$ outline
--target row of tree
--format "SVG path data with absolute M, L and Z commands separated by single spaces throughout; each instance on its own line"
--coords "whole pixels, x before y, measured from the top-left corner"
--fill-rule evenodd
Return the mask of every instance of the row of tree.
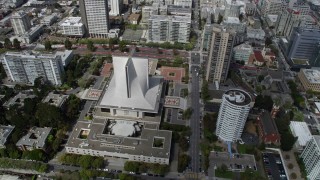
M 16 39 L 13 39 L 12 43 L 9 38 L 5 38 L 4 41 L 3 45 L 1 42 L 0 44 L 0 48 L 10 49 L 21 50 L 20 40 L 19 42 L 18 39 L 14 38 Z
M 66 154 L 64 154 L 59 157 L 59 161 L 64 164 L 66 164 L 74 166 L 79 166 L 85 169 L 101 169 L 105 166 L 103 157 L 99 157 L 87 155 Z
M 159 164 L 149 163 L 141 162 L 131 161 L 127 161 L 124 166 L 124 170 L 126 171 L 133 172 L 147 173 L 151 173 L 159 175 L 165 175 L 168 171 L 169 173 L 169 166 L 167 165 Z

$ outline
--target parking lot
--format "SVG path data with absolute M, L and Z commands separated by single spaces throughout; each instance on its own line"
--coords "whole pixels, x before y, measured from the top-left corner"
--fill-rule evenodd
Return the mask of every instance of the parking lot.
M 232 154 L 230 157 L 230 154 L 226 152 L 211 152 L 210 157 L 210 166 L 220 167 L 223 163 L 224 164 L 229 167 L 227 168 L 231 171 L 238 172 L 244 172 L 246 168 L 250 168 L 254 170 L 257 170 L 255 159 L 253 155 L 249 154 Z
M 269 179 L 274 180 L 287 180 L 287 179 L 283 165 L 283 163 L 279 154 L 268 153 L 264 153 L 262 154 L 263 156 L 264 168 L 267 175 Z

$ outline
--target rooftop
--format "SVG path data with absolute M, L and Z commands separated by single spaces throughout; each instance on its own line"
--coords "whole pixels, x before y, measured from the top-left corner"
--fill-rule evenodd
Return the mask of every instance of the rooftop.
M 319 150 L 320 148 L 320 135 L 313 135 L 313 138 L 318 146 Z
M 42 148 L 45 146 L 46 139 L 49 134 L 51 130 L 52 129 L 48 127 L 42 128 L 36 127 L 32 127 L 27 134 L 20 139 L 16 144 L 16 146 L 30 146 Z
M 297 140 L 300 146 L 305 146 L 307 142 L 311 139 L 312 139 L 312 136 L 310 131 L 306 122 L 291 121 L 290 124 L 290 128 L 295 137 L 298 137 L 298 140 Z
M 4 146 L 6 142 L 8 137 L 15 127 L 16 126 L 6 126 L 0 125 L 0 147 L 4 147 Z
M 61 107 L 68 97 L 68 95 L 58 94 L 53 93 L 55 92 L 50 92 L 43 100 L 42 102 L 47 103 L 48 103 L 57 107 Z
M 149 63 L 148 59 L 135 57 L 113 56 L 113 60 L 114 74 L 99 104 L 100 106 L 104 106 L 118 108 L 136 109 L 145 110 L 148 112 L 158 112 L 159 105 L 159 101 L 162 91 L 162 77 L 149 77 Z
M 83 121 L 78 121 L 74 128 L 66 145 L 66 147 L 80 148 L 85 149 L 92 149 L 100 151 L 105 151 L 117 153 L 139 155 L 159 157 L 164 158 L 170 158 L 171 138 L 172 132 L 164 130 L 147 129 L 148 124 L 131 121 L 121 120 L 109 120 L 95 119 L 91 122 Z M 163 148 L 157 148 L 153 147 L 153 141 L 155 137 L 163 139 Z M 125 124 L 126 128 L 133 132 L 132 129 L 139 131 L 134 135 L 130 133 L 123 134 L 123 126 L 121 126 Z M 123 124 L 118 127 L 113 126 L 113 130 L 111 133 L 109 128 L 112 123 L 116 123 Z M 81 138 L 79 137 L 84 130 L 87 134 Z
M 231 89 L 233 90 L 228 90 L 223 96 L 231 103 L 235 105 L 242 106 L 249 105 L 252 100 L 249 94 L 246 92 L 242 90 L 238 89 Z
M 277 22 L 278 15 L 276 15 L 268 14 L 267 16 L 271 22 Z
M 274 121 L 271 116 L 270 112 L 264 110 L 261 114 L 260 117 L 260 119 L 262 123 L 264 132 L 266 133 L 264 134 L 278 134 L 278 131 Z
M 262 55 L 261 51 L 254 51 L 254 55 L 256 60 L 260 62 L 265 62 L 265 61 Z
M 320 71 L 315 69 L 301 69 L 301 70 L 307 79 L 308 79 L 309 83 L 319 84 L 320 82 Z
M 138 21 L 141 15 L 139 14 L 131 14 L 128 18 L 129 21 Z
M 224 23 L 228 23 L 239 24 L 240 22 L 239 18 L 237 17 L 227 17 L 225 21 L 224 22 Z
M 69 17 L 65 19 L 64 19 L 60 25 L 61 26 L 79 26 L 79 27 L 83 26 L 83 24 L 81 20 L 81 17 Z
M 27 92 L 23 93 L 21 92 L 19 93 L 15 96 L 11 98 L 6 102 L 3 105 L 3 106 L 8 108 L 13 105 L 18 105 L 23 106 L 24 104 L 24 100 L 28 98 L 35 98 L 36 96 L 32 94 L 34 93 L 30 92 Z

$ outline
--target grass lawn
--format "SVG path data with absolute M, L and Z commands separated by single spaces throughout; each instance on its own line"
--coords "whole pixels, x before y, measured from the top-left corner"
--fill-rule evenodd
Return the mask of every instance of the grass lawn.
M 217 169 L 215 171 L 215 176 L 218 177 L 222 178 L 233 179 L 234 175 L 234 173 L 230 171 L 226 171 L 224 172 Z
M 254 148 L 255 147 L 244 144 L 237 144 L 238 153 L 243 154 L 253 154 L 254 150 Z

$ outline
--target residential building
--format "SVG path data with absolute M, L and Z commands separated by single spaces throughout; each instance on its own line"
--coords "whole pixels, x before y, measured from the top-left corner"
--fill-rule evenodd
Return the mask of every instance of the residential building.
M 190 7 L 186 6 L 171 5 L 167 5 L 167 10 L 169 15 L 181 15 L 179 16 L 191 15 L 191 13 L 192 9 Z
M 306 146 L 300 156 L 302 158 L 307 174 L 307 179 L 310 180 L 319 180 L 320 178 L 320 136 L 318 135 L 314 135 L 311 140 L 307 142 Z
M 310 11 L 310 7 L 308 3 L 300 0 L 293 0 L 291 1 L 287 1 L 288 3 L 288 5 L 285 4 L 285 7 L 287 7 L 291 9 L 294 9 L 300 12 L 300 15 L 304 16 L 308 15 Z
M 301 69 L 299 73 L 298 72 L 298 77 L 305 90 L 310 90 L 320 92 L 320 71 L 316 69 Z
M 192 6 L 192 0 L 174 0 L 174 5 L 183 6 L 193 7 Z
M 246 29 L 247 24 L 243 22 L 240 22 L 239 18 L 237 17 L 228 17 L 223 21 L 222 26 L 225 27 L 227 29 L 232 29 L 236 31 L 238 33 L 244 33 Z
M 210 83 L 222 83 L 226 80 L 229 68 L 231 57 L 232 59 L 232 52 L 235 34 L 235 31 L 231 30 L 227 30 L 220 26 L 207 26 L 208 30 L 204 31 L 209 31 L 208 36 L 203 39 L 205 45 L 206 43 L 206 47 L 203 47 L 208 50 L 209 54 L 208 53 L 207 67 L 205 76 L 206 80 Z
M 16 126 L 8 126 L 0 125 L 0 148 L 5 148 L 5 143 L 6 143 L 9 136 L 15 127 Z
M 149 20 L 149 18 L 153 15 L 158 15 L 159 12 L 158 7 L 150 6 L 144 6 L 142 9 L 142 16 L 141 23 L 148 24 Z
M 320 27 L 319 28 L 319 23 L 317 19 L 314 16 L 310 15 L 304 15 L 304 16 L 301 22 L 300 27 L 311 29 L 319 29 Z
M 123 4 L 123 0 L 110 0 L 111 4 L 111 11 L 108 13 L 112 16 L 116 16 L 120 15 L 122 10 Z
M 54 13 L 48 16 L 46 16 L 41 20 L 41 24 L 48 26 L 50 26 L 57 21 L 58 18 L 56 13 Z
M 276 25 L 278 21 L 278 15 L 274 15 L 271 14 L 267 15 L 266 20 L 266 21 L 269 27 L 276 27 Z
M 164 164 L 169 164 L 172 132 L 165 130 L 159 130 L 159 123 L 160 125 L 163 103 L 163 78 L 160 76 L 153 76 L 149 75 L 149 60 L 144 58 L 134 57 L 132 53 L 129 57 L 121 56 L 113 56 L 113 64 L 114 72 L 109 84 L 99 96 L 93 115 L 93 120 L 89 122 L 85 120 L 79 120 L 75 126 L 65 147 L 67 153 L 82 154 L 86 154 L 94 156 L 99 156 L 107 158 L 118 158 L 133 161 Z
M 107 38 L 108 36 L 108 32 L 110 28 L 109 21 L 109 19 L 108 0 L 80 0 L 79 2 L 80 6 L 80 10 L 82 21 L 85 26 L 85 28 L 88 33 L 90 37 L 101 38 Z
M 155 42 L 173 42 L 188 43 L 189 41 L 190 36 L 191 20 L 191 16 L 177 16 L 157 15 L 153 15 L 149 18 L 148 29 L 148 41 Z
M 245 12 L 247 16 L 251 16 L 255 14 L 256 10 L 256 4 L 253 2 L 246 2 L 245 7 Z
M 19 83 L 29 84 L 33 84 L 35 79 L 39 77 L 42 77 L 50 82 L 54 85 L 58 85 L 62 84 L 62 75 L 64 72 L 61 56 L 54 54 L 33 54 L 30 52 L 8 52 L 4 55 L 3 62 L 4 68 L 6 72 L 8 77 L 13 81 Z
M 31 27 L 31 23 L 29 18 L 27 14 L 23 11 L 19 11 L 14 13 L 13 13 L 11 17 L 11 24 L 13 28 L 16 35 L 22 35 L 26 33 Z
M 45 150 L 46 148 L 46 140 L 51 131 L 52 128 L 47 127 L 43 128 L 36 127 L 32 127 L 25 136 L 22 137 L 16 144 L 17 148 L 18 148 L 23 151 L 31 151 L 35 149 L 40 149 Z
M 249 113 L 250 109 L 250 104 L 252 100 L 250 95 L 246 92 L 242 90 L 237 89 L 227 90 L 223 96 L 222 102 L 219 111 L 216 128 L 216 134 L 221 141 L 228 142 L 234 142 L 240 139 L 242 134 L 243 129 Z
M 293 135 L 293 136 L 297 138 L 297 140 L 295 144 L 295 148 L 300 151 L 302 151 L 305 146 L 306 146 L 307 142 L 311 140 L 312 138 L 312 136 L 308 126 L 306 122 L 292 121 L 290 121 L 290 125 L 289 126 L 291 131 Z
M 8 109 L 12 106 L 16 106 L 23 107 L 24 105 L 24 100 L 28 98 L 28 99 L 32 99 L 36 97 L 32 92 L 28 92 L 29 91 L 25 92 L 19 92 L 18 94 L 11 98 L 2 105 Z
M 50 92 L 42 101 L 43 103 L 47 103 L 51 105 L 55 106 L 59 108 L 63 107 L 68 97 L 68 95 L 60 94 L 59 93 L 57 94 L 53 92 Z
M 129 20 L 130 24 L 137 24 L 135 25 L 139 24 L 141 17 L 141 15 L 139 14 L 131 14 L 128 18 L 128 22 Z
M 245 5 L 244 1 L 236 0 L 225 0 L 224 3 L 225 9 L 223 17 L 227 18 L 230 17 L 239 17 L 240 14 L 245 14 L 245 8 L 244 10 Z
M 79 37 L 83 37 L 85 33 L 85 29 L 84 25 L 81 20 L 81 17 L 67 17 L 60 25 L 61 30 L 62 28 L 62 34 L 66 36 L 72 36 Z
M 317 51 L 318 45 L 320 41 L 320 30 L 318 29 L 317 29 L 296 28 L 295 28 L 292 34 L 288 43 L 288 49 L 286 54 L 288 59 L 306 59 L 310 61 L 311 61 L 310 65 L 311 64 L 313 59 L 314 59 L 315 53 L 319 53 Z
M 278 35 L 287 37 L 287 38 L 291 36 L 292 32 L 295 27 L 299 27 L 302 21 L 302 16 L 298 10 L 292 9 L 287 8 L 284 12 L 279 15 L 279 19 L 278 23 L 276 27 L 276 34 Z
M 44 30 L 43 25 L 38 25 L 34 27 L 33 27 L 26 32 L 25 34 L 13 36 L 9 39 L 12 41 L 14 40 L 12 39 L 16 39 L 22 43 L 29 44 L 37 40 L 41 34 L 42 34 Z
M 264 41 L 266 35 L 264 30 L 261 28 L 256 29 L 251 27 L 248 27 L 247 30 L 247 39 L 251 42 Z
M 265 144 L 274 144 L 279 145 L 280 143 L 280 135 L 278 132 L 277 127 L 274 121 L 274 120 L 269 112 L 265 110 L 263 110 L 259 116 L 257 118 L 258 125 L 258 129 L 259 135 Z
M 283 2 L 280 0 L 262 0 L 258 2 L 262 3 L 260 5 L 261 15 L 265 17 L 269 14 L 279 15 L 282 11 L 283 6 Z
M 242 61 L 246 64 L 248 64 L 248 60 L 249 60 L 251 54 L 253 54 L 253 49 L 251 45 L 249 44 L 241 44 L 239 45 L 234 47 L 233 50 L 233 60 L 236 61 Z

